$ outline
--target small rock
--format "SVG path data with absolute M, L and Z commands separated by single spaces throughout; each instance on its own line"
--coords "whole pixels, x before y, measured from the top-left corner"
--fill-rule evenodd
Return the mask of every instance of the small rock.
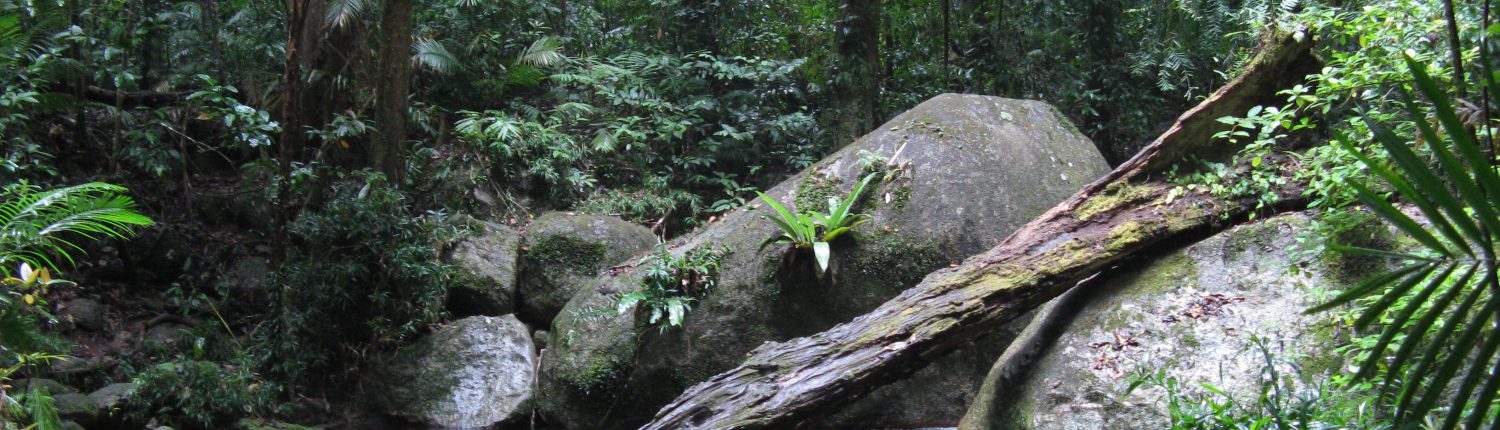
M 152 327 L 146 332 L 145 341 L 147 344 L 154 342 L 170 345 L 175 345 L 180 343 L 189 327 L 178 323 L 166 322 Z
M 107 411 L 113 409 L 130 395 L 135 388 L 135 383 L 114 383 L 99 389 L 87 395 L 99 408 Z
M 78 298 L 64 303 L 59 306 L 59 315 L 63 320 L 68 322 L 75 328 L 92 331 L 99 331 L 103 330 L 105 322 L 103 306 L 97 301 L 86 298 Z
M 533 333 L 532 338 L 537 350 L 545 349 L 550 341 L 550 333 L 546 330 L 538 330 Z
M 67 357 L 63 359 L 52 361 L 49 370 L 52 374 L 61 375 L 79 374 L 108 369 L 118 364 L 114 358 L 107 356 L 85 358 L 81 357 Z
M 586 288 L 600 270 L 619 264 L 651 248 L 658 241 L 649 229 L 611 216 L 576 214 L 565 212 L 549 212 L 540 216 L 527 227 L 521 273 L 519 278 L 517 311 L 523 320 L 539 326 L 546 326 L 577 292 Z
M 461 319 L 439 330 L 421 341 L 382 360 L 371 373 L 374 401 L 390 415 L 436 428 L 479 429 L 521 419 L 528 414 L 533 397 L 535 354 L 528 328 L 511 314 L 500 317 L 477 316 Z
M 33 388 L 38 388 L 44 390 L 50 394 L 76 393 L 77 390 L 54 380 L 42 378 L 28 378 L 26 379 L 19 379 L 12 381 L 10 385 L 17 391 L 27 390 L 28 391 Z
M 235 260 L 228 268 L 223 281 L 231 293 L 246 295 L 253 294 L 263 288 L 270 273 L 268 260 L 263 257 L 245 257 Z
M 76 422 L 70 421 L 66 421 L 62 423 L 61 428 L 63 430 L 86 430 L 86 428 L 80 424 Z
M 87 395 L 76 393 L 64 393 L 51 396 L 60 417 L 66 420 L 75 421 L 81 424 L 92 424 L 98 420 L 101 410 Z

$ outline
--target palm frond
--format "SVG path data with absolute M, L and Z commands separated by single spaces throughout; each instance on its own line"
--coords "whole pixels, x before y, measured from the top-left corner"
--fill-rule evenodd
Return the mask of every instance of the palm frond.
M 134 228 L 152 225 L 152 220 L 134 210 L 136 202 L 124 194 L 125 188 L 115 185 L 96 182 L 44 191 L 31 187 L 23 188 L 0 205 L 0 270 L 7 274 L 14 263 L 26 263 L 34 266 L 58 268 L 48 256 L 59 256 L 68 262 L 72 261 L 71 253 L 81 249 L 68 238 L 73 235 L 92 240 L 102 238 L 125 238 L 133 234 Z
M 1418 207 L 1430 223 L 1426 227 L 1394 207 L 1384 196 L 1363 184 L 1349 183 L 1358 196 L 1374 213 L 1420 244 L 1430 256 L 1335 246 L 1336 251 L 1404 260 L 1409 263 L 1398 270 L 1378 274 L 1311 310 L 1321 310 L 1380 294 L 1377 299 L 1361 303 L 1365 310 L 1355 323 L 1359 330 L 1378 323 L 1385 325 L 1355 378 L 1384 377 L 1380 392 L 1393 408 L 1397 427 L 1424 422 L 1432 411 L 1444 409 L 1440 429 L 1477 428 L 1491 417 L 1489 413 L 1500 386 L 1496 357 L 1500 350 L 1500 331 L 1495 328 L 1496 311 L 1500 309 L 1500 280 L 1497 276 L 1495 234 L 1500 231 L 1500 211 L 1493 196 L 1500 191 L 1500 181 L 1472 133 L 1456 115 L 1452 102 L 1418 62 L 1406 57 L 1416 88 L 1430 103 L 1441 129 L 1427 125 L 1426 114 L 1412 101 L 1407 102 L 1415 126 L 1437 168 L 1411 150 L 1411 145 L 1366 116 L 1371 132 L 1393 161 L 1394 170 L 1375 162 L 1342 139 L 1337 142 L 1391 187 L 1399 198 Z
M 439 41 L 426 39 L 416 41 L 413 45 L 413 62 L 439 74 L 448 74 L 462 69 L 462 62 Z
M 371 0 L 331 0 L 328 4 L 326 11 L 323 17 L 325 25 L 338 28 L 346 27 L 352 22 L 362 18 L 373 6 Z
M 538 68 L 542 68 L 560 64 L 567 59 L 562 52 L 563 43 L 561 39 L 549 36 L 538 39 L 521 52 L 517 60 L 519 63 Z

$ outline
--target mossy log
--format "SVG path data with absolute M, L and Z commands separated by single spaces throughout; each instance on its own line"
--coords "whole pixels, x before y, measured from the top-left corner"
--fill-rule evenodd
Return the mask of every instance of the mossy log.
M 1278 32 L 1268 37 L 1245 71 L 1197 106 L 1181 115 L 1173 126 L 1133 158 L 1020 229 L 997 246 L 953 268 L 940 270 L 871 312 L 819 334 L 760 346 L 739 366 L 692 387 L 660 411 L 644 429 L 738 429 L 795 427 L 852 401 L 882 385 L 908 376 L 933 360 L 989 332 L 1128 258 L 1168 246 L 1204 238 L 1246 219 L 1258 207 L 1254 200 L 1232 201 L 1194 191 L 1176 198 L 1166 198 L 1174 185 L 1164 180 L 1164 171 L 1189 154 L 1212 160 L 1239 149 L 1210 138 L 1225 127 L 1217 118 L 1244 114 L 1253 106 L 1274 101 L 1276 92 L 1300 81 L 1318 67 L 1307 32 Z M 1306 205 L 1295 186 L 1288 186 L 1271 210 L 1296 209 Z

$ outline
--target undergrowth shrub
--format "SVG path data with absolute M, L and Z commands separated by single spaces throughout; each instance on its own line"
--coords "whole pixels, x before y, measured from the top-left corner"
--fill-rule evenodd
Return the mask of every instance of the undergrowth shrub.
M 270 373 L 295 385 L 320 379 L 335 380 L 344 372 L 353 372 L 368 351 L 399 345 L 447 316 L 443 308 L 445 292 L 453 281 L 454 268 L 438 260 L 437 246 L 458 239 L 463 229 L 448 226 L 442 213 L 412 214 L 406 196 L 373 174 L 358 174 L 334 183 L 323 206 L 307 210 L 288 227 L 289 243 L 285 264 L 271 276 L 273 314 L 259 336 L 261 361 Z
M 279 408 L 280 385 L 265 380 L 253 372 L 252 360 L 247 354 L 227 363 L 184 358 L 159 363 L 140 372 L 132 379 L 136 386 L 123 407 L 129 420 L 141 422 L 151 419 L 178 428 L 194 428 L 207 429 L 224 428 L 241 416 L 273 413 Z

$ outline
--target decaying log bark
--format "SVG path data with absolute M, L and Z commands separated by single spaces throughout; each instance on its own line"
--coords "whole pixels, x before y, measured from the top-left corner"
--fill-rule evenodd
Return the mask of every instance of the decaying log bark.
M 1174 185 L 1164 181 L 1160 173 L 1189 153 L 1207 159 L 1238 150 L 1210 138 L 1226 126 L 1215 121 L 1222 116 L 1241 115 L 1256 104 L 1272 101 L 1276 91 L 1298 82 L 1319 66 L 1311 54 L 1312 40 L 1304 34 L 1279 33 L 1268 37 L 1246 71 L 1185 114 L 1167 131 L 1136 156 L 1012 234 L 998 246 L 955 267 L 930 274 L 922 282 L 869 313 L 817 335 L 759 346 L 741 365 L 690 388 L 662 410 L 643 429 L 721 429 L 788 428 L 849 403 L 877 387 L 913 373 L 932 360 L 979 337 L 1133 255 L 1148 252 L 1163 245 L 1183 243 L 1208 236 L 1246 218 L 1256 206 L 1254 201 L 1234 202 L 1195 192 L 1171 200 L 1165 197 Z M 1279 209 L 1292 209 L 1305 205 L 1295 190 L 1284 190 Z

